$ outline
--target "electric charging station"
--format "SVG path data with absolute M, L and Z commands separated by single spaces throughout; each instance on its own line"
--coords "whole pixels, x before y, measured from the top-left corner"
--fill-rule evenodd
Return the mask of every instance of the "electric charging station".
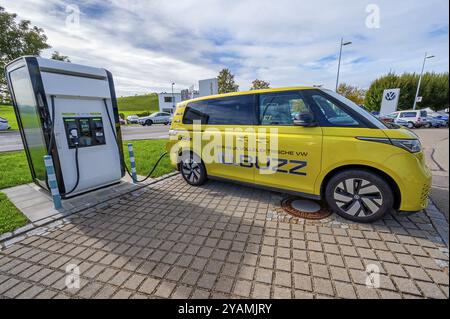
M 30 170 L 34 182 L 43 188 L 49 190 L 46 170 L 43 157 L 50 154 L 53 161 L 58 188 L 62 198 L 68 198 L 118 183 L 125 173 L 118 109 L 112 74 L 107 70 L 37 57 L 29 56 L 16 59 L 7 65 L 5 72 Z

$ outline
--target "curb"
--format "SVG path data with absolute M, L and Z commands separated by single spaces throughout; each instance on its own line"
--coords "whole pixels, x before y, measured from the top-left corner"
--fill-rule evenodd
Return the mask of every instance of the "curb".
M 123 193 L 119 197 L 111 199 L 111 198 L 101 201 L 94 205 L 89 207 L 85 207 L 77 211 L 69 211 L 60 216 L 50 217 L 34 223 L 30 223 L 11 232 L 8 232 L 0 236 L 0 251 L 9 247 L 14 244 L 34 235 L 41 235 L 48 232 L 48 230 L 64 226 L 66 223 L 70 222 L 69 216 L 78 214 L 87 215 L 93 212 L 94 208 L 102 208 L 106 207 L 108 203 L 112 204 L 119 201 L 121 197 L 131 194 L 140 194 L 143 188 L 157 183 L 177 175 L 180 173 L 176 171 L 150 180 L 138 186 L 134 189 Z
M 441 238 L 444 242 L 448 249 L 449 245 L 449 224 L 444 215 L 435 205 L 431 199 L 429 199 L 429 204 L 425 211 L 431 222 L 433 226 L 436 230 Z

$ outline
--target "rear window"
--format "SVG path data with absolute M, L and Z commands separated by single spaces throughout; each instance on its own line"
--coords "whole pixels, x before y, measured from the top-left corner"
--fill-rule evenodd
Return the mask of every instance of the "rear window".
M 199 101 L 189 103 L 186 109 L 183 121 L 184 124 L 193 124 L 194 121 L 199 121 L 203 124 L 216 125 L 251 125 L 255 124 L 254 99 L 254 95 L 250 94 L 251 95 L 246 95 Z
M 425 111 L 421 111 L 420 115 L 421 113 L 421 117 L 427 117 L 428 115 L 429 114 Z

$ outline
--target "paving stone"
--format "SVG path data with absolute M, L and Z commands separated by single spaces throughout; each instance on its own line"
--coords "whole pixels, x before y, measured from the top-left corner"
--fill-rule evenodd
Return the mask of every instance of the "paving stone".
M 290 299 L 292 298 L 292 294 L 291 289 L 282 287 L 276 287 L 278 286 L 274 287 L 273 298 L 276 299 Z
M 252 298 L 255 299 L 269 299 L 270 297 L 270 290 L 271 286 L 260 283 L 255 283 L 254 286 L 252 294 Z
M 410 279 L 393 277 L 393 279 L 392 279 L 399 290 L 400 291 L 404 293 L 407 293 L 415 295 L 421 295 L 420 291 L 419 291 L 414 283 L 414 281 Z
M 349 299 L 354 299 L 357 297 L 354 289 L 352 285 L 347 283 L 340 282 L 336 282 L 334 283 L 336 291 L 338 297 Z
M 426 282 L 416 281 L 416 283 L 419 288 L 426 298 L 439 299 L 443 299 L 447 298 L 444 294 L 440 289 L 439 285 L 432 283 Z
M 128 299 L 132 296 L 132 292 L 127 290 L 121 289 L 117 291 L 112 298 L 113 299 Z
M 1 251 L 0 266 L 0 297 L 37 298 L 111 298 L 119 299 L 135 298 L 316 298 L 448 298 L 448 250 L 427 216 L 400 216 L 388 214 L 383 220 L 372 224 L 360 224 L 346 221 L 335 215 L 321 221 L 306 221 L 286 217 L 279 210 L 280 196 L 268 192 L 220 182 L 211 182 L 200 190 L 190 186 L 178 175 L 145 187 L 139 192 L 112 199 L 109 203 L 55 224 L 54 229 L 43 229 Z M 68 290 L 65 285 L 66 267 L 70 263 L 77 264 L 81 272 L 81 288 Z M 368 266 L 378 266 L 380 287 L 374 290 L 366 286 Z M 28 280 L 22 282 L 14 275 Z
M 331 274 L 331 278 L 334 280 L 347 282 L 351 282 L 350 277 L 346 268 L 331 266 L 330 269 Z
M 250 281 L 242 280 L 238 280 L 235 285 L 234 290 L 233 289 L 234 294 L 247 298 L 250 297 L 252 283 Z
M 175 288 L 176 286 L 176 284 L 165 281 L 163 281 L 156 290 L 155 295 L 162 298 L 169 298 L 169 297 Z
M 219 277 L 215 285 L 214 289 L 217 291 L 226 293 L 230 293 L 232 288 L 233 283 L 233 279 L 232 279 L 228 277 Z
M 320 294 L 323 294 L 327 295 L 334 296 L 334 293 L 331 281 L 327 279 L 318 278 L 314 278 L 313 281 L 314 288 L 314 292 L 316 292 Z
M 146 277 L 141 275 L 135 274 L 134 274 L 124 283 L 124 287 L 125 287 L 132 290 L 136 290 L 145 279 Z
M 413 279 L 424 281 L 432 281 L 430 277 L 427 274 L 422 268 L 408 266 L 404 266 L 405 269 L 409 276 Z
M 272 270 L 259 268 L 256 272 L 256 278 L 255 276 L 256 281 L 262 282 L 264 283 L 271 284 L 272 282 L 273 271 Z
M 82 298 L 89 299 L 93 297 L 103 286 L 103 285 L 97 282 L 93 282 L 89 283 L 78 292 L 78 295 Z
M 147 278 L 142 284 L 139 289 L 139 292 L 146 294 L 152 294 L 159 282 L 159 280 L 152 278 Z

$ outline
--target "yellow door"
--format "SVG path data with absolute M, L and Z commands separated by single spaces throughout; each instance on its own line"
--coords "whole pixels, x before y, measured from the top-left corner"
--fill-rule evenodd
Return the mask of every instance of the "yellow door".
M 255 94 L 245 94 L 247 95 L 232 96 L 194 102 L 188 104 L 184 119 L 189 124 L 193 123 L 194 138 L 192 142 L 194 151 L 201 156 L 206 168 L 208 176 L 242 181 L 248 183 L 254 183 L 254 167 L 255 157 L 252 149 L 250 149 L 248 143 L 254 139 L 253 129 L 256 122 L 255 105 Z M 199 121 L 203 124 L 200 127 L 193 122 Z M 201 152 L 198 150 L 201 144 Z
M 322 150 L 322 128 L 313 125 L 314 117 L 306 99 L 300 91 L 288 91 L 275 93 L 260 94 L 258 104 L 260 123 L 257 139 L 258 145 L 258 160 L 255 171 L 255 182 L 266 186 L 294 191 L 309 194 L 314 194 L 315 182 L 321 170 Z M 267 158 L 263 157 L 265 151 Z M 305 122 L 303 119 L 311 120 Z M 300 126 L 309 124 L 310 126 Z

